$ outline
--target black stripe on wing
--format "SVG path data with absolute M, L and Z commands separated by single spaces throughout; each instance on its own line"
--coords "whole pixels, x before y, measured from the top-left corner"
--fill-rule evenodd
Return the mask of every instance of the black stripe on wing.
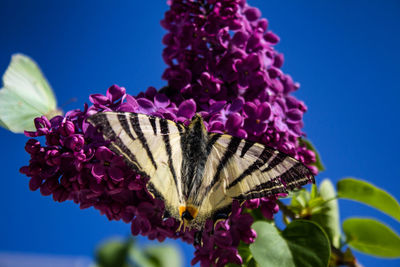
M 273 158 L 271 162 L 265 167 L 267 168 L 262 169 L 261 172 L 267 172 L 273 169 L 282 163 L 286 160 L 292 158 L 283 153 L 276 150 L 276 151 L 280 153 L 277 153 L 275 158 Z
M 293 166 L 293 167 L 289 169 L 284 173 L 279 176 L 279 178 L 284 185 L 284 186 L 290 190 L 292 190 L 299 187 L 307 184 L 311 182 L 315 183 L 314 177 L 311 172 L 306 166 L 299 162 L 298 163 Z
M 273 171 L 275 177 L 264 176 L 260 177 L 260 183 L 256 184 L 255 180 L 249 180 L 248 183 L 250 190 L 234 197 L 237 199 L 250 199 L 274 195 L 280 193 L 287 193 L 287 190 L 291 190 L 315 181 L 314 178 L 310 170 L 304 165 L 290 156 L 273 148 L 260 144 L 253 148 L 255 142 L 234 137 L 231 137 L 231 142 L 234 139 L 244 143 L 240 148 L 232 151 L 228 144 L 227 150 L 232 152 L 225 152 L 230 155 L 233 151 L 238 156 L 236 160 L 244 160 L 249 159 L 246 155 L 250 149 L 263 149 L 260 154 L 249 167 L 242 171 L 243 172 L 226 186 L 227 191 L 253 175 L 255 171 L 260 171 L 261 175 L 269 171 Z M 294 165 L 288 167 L 287 165 L 291 163 Z M 225 166 L 225 164 L 221 164 L 218 166 Z M 263 177 L 265 181 L 263 183 L 262 179 Z M 216 175 L 220 174 L 218 171 Z
M 120 133 L 116 133 L 112 128 L 106 113 L 98 113 L 88 117 L 87 121 L 95 127 L 103 134 L 103 138 L 111 142 L 109 147 L 115 154 L 122 155 L 126 164 L 140 174 L 148 176 L 142 169 L 140 165 L 135 156 L 128 147 L 127 148 L 119 137 Z M 127 131 L 128 134 L 131 131 Z
M 162 137 L 165 144 L 166 151 L 168 156 L 168 165 L 170 170 L 173 177 L 176 188 L 178 188 L 178 184 L 177 177 L 173 162 L 172 155 L 172 151 L 169 136 L 169 132 L 168 121 L 159 119 L 161 120 L 159 121 L 160 125 L 160 128 L 162 135 L 163 133 Z M 177 125 L 178 129 L 180 128 Z
M 157 135 L 157 131 L 156 118 L 154 117 L 149 116 L 148 118 L 151 126 L 152 126 L 153 131 L 154 135 Z
M 132 133 L 130 129 L 129 123 L 128 121 L 125 113 L 121 113 L 117 115 L 119 121 L 123 129 L 128 135 L 132 140 L 133 140 L 137 139 L 132 135 Z
M 142 130 L 141 131 L 140 123 L 138 118 L 138 114 L 134 113 L 130 113 L 127 117 L 130 117 L 130 121 L 134 131 L 135 131 L 136 134 L 147 154 L 147 155 L 151 161 L 155 169 L 157 169 L 157 165 L 153 157 L 153 155 L 152 153 L 145 137 Z
M 243 158 L 249 149 L 253 146 L 255 142 L 250 141 L 248 140 L 243 141 L 245 142 L 245 144 L 242 149 L 241 152 L 240 157 Z
M 264 183 L 258 185 L 253 189 L 238 196 L 234 199 L 244 200 L 263 197 L 270 196 L 280 193 L 287 193 L 287 189 L 289 190 L 293 190 L 300 187 L 305 185 L 311 182 L 315 183 L 314 177 L 310 171 L 306 166 L 299 162 L 297 164 L 290 168 L 284 173 Z
M 225 151 L 217 168 L 214 176 L 212 180 L 210 185 L 207 188 L 206 192 L 209 192 L 212 187 L 219 181 L 221 172 L 225 167 L 225 166 L 228 162 L 235 154 L 238 148 L 241 141 L 241 140 L 242 139 L 231 136 L 231 139 L 226 150 Z
M 227 190 L 231 188 L 242 181 L 242 180 L 251 175 L 256 171 L 260 169 L 274 154 L 275 150 L 269 147 L 265 146 L 262 152 L 258 158 L 259 159 L 255 160 L 253 164 L 249 166 L 246 170 L 243 171 L 241 175 L 240 175 L 230 183 L 227 187 Z
M 214 145 L 222 135 L 223 134 L 216 133 L 212 133 L 210 136 L 209 140 L 207 144 L 206 148 L 207 158 L 211 152 L 212 149 Z
M 271 196 L 281 193 L 288 193 L 286 189 L 279 179 L 274 179 L 258 185 L 256 188 L 235 197 L 233 198 L 240 200 L 247 200 L 251 199 L 264 197 Z

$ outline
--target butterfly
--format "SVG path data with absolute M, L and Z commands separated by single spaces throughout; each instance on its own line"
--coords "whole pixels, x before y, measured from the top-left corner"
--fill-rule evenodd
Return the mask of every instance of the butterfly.
M 0 91 L 0 126 L 16 133 L 21 133 L 25 130 L 31 131 L 35 130 L 33 119 L 40 116 L 45 115 L 50 118 L 61 113 L 57 108 L 56 100 L 53 92 L 49 84 L 36 63 L 30 58 L 21 54 L 14 54 L 8 67 L 3 77 L 3 87 Z
M 86 120 L 98 129 L 103 135 L 104 139 L 110 141 L 109 148 L 117 154 L 122 155 L 127 165 L 139 173 L 150 178 L 147 184 L 148 191 L 155 197 L 163 200 L 168 214 L 182 223 L 185 227 L 201 230 L 209 217 L 214 221 L 227 218 L 233 201 L 237 200 L 241 201 L 284 193 L 314 181 L 313 175 L 307 167 L 297 160 L 290 156 L 277 150 L 259 143 L 225 134 L 207 132 L 202 117 L 196 113 L 188 126 L 165 119 L 141 114 L 125 112 L 102 112 L 91 116 Z

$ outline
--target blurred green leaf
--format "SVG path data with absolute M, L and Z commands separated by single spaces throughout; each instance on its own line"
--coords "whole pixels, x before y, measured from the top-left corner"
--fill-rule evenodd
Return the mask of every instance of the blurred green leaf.
M 144 254 L 141 250 L 134 246 L 129 250 L 128 258 L 130 263 L 130 266 L 151 267 L 157 267 L 156 263 L 155 263 Z
M 307 206 L 310 199 L 310 193 L 304 188 L 300 190 L 293 193 L 292 199 L 289 208 L 296 214 L 300 215 Z
M 378 188 L 371 184 L 364 181 L 352 178 L 346 178 L 341 180 L 337 183 L 338 197 L 358 201 L 373 207 L 390 216 L 400 221 L 400 205 L 396 199 L 388 193 L 382 189 Z
M 314 213 L 320 211 L 323 205 L 326 201 L 321 197 L 320 197 L 315 185 L 313 185 L 310 192 L 305 189 L 304 188 L 292 194 L 292 199 L 290 204 L 289 209 L 300 218 L 308 218 Z
M 148 247 L 143 251 L 146 256 L 158 265 L 155 266 L 160 267 L 170 267 L 174 266 L 178 267 L 182 266 L 182 255 L 181 255 L 179 250 L 174 246 L 170 245 L 160 245 L 156 246 L 150 246 Z
M 317 198 L 313 198 L 309 201 L 308 206 L 309 207 L 310 207 L 314 212 L 315 208 L 320 207 L 324 205 L 326 201 L 321 197 L 315 197 Z
M 148 246 L 142 250 L 137 249 L 136 247 L 132 247 L 129 252 L 130 259 L 134 264 L 134 266 L 147 267 L 170 267 L 174 266 L 178 267 L 182 266 L 182 256 L 179 250 L 175 246 L 171 245 L 164 244 L 162 245 L 156 245 Z
M 128 239 L 127 241 L 115 240 L 111 240 L 104 243 L 96 250 L 96 267 L 134 267 L 138 266 L 143 267 L 182 267 L 182 256 L 179 250 L 175 246 L 163 244 L 161 245 L 151 245 L 142 249 L 134 245 L 133 239 Z
M 312 213 L 311 220 L 317 222 L 325 231 L 328 235 L 331 242 L 336 248 L 340 248 L 340 238 L 341 234 L 340 230 L 339 213 L 338 202 L 336 198 L 336 193 L 333 185 L 329 179 L 326 179 L 321 182 L 319 189 L 320 198 L 324 201 L 321 203 L 321 209 L 317 211 Z
M 126 267 L 128 266 L 126 262 L 129 249 L 132 244 L 132 240 L 125 241 L 117 240 L 112 240 L 102 244 L 98 248 L 96 252 L 96 262 L 99 267 Z
M 316 185 L 314 184 L 312 184 L 311 187 L 311 191 L 310 195 L 311 199 L 317 198 L 319 194 L 318 193 L 318 189 Z
M 318 152 L 315 148 L 313 144 L 309 140 L 302 138 L 300 138 L 300 143 L 305 145 L 308 150 L 312 150 L 315 153 L 316 157 L 316 162 L 313 164 L 312 165 L 316 166 L 318 168 L 319 172 L 321 172 L 325 170 L 325 168 L 323 164 L 320 156 Z
M 253 224 L 253 228 L 257 231 L 257 237 L 254 243 L 250 245 L 250 250 L 259 266 L 280 266 L 284 267 L 301 266 L 316 266 L 327 267 L 330 255 L 330 244 L 327 236 L 320 226 L 310 221 L 300 220 L 295 220 L 289 224 L 285 230 L 280 234 L 274 225 L 269 223 L 260 221 Z
M 346 235 L 348 245 L 361 252 L 376 256 L 391 258 L 396 258 L 400 257 L 400 237 L 391 229 L 385 225 L 373 219 L 359 218 L 351 218 L 345 220 L 343 223 L 343 230 Z

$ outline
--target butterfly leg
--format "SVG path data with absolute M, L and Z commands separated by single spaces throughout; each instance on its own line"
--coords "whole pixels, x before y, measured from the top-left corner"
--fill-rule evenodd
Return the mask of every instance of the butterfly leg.
M 202 238 L 203 230 L 199 230 L 201 231 L 196 231 L 194 235 L 194 243 L 195 247 L 197 245 L 202 245 Z

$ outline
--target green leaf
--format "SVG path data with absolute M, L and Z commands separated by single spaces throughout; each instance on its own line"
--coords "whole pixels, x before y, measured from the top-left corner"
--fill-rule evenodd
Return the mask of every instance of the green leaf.
M 318 189 L 316 185 L 314 184 L 312 184 L 311 187 L 311 192 L 310 194 L 311 200 L 318 197 Z
M 309 140 L 302 138 L 300 138 L 300 143 L 305 145 L 308 150 L 312 150 L 315 153 L 316 157 L 316 162 L 313 164 L 312 165 L 316 166 L 320 172 L 324 171 L 325 169 L 324 165 L 323 165 L 322 161 L 318 152 L 315 148 L 313 144 Z
M 157 263 L 154 262 L 145 255 L 143 254 L 142 250 L 141 250 L 136 247 L 131 247 L 131 249 L 129 251 L 128 258 L 130 263 L 132 264 L 129 264 L 135 266 L 148 267 L 158 267 Z
M 289 224 L 286 229 L 282 232 L 282 236 L 287 240 L 290 249 L 293 255 L 294 261 L 296 266 L 327 266 L 329 261 L 330 253 L 330 243 L 327 236 L 321 227 L 314 222 L 302 220 L 297 220 Z
M 330 255 L 330 244 L 327 236 L 320 226 L 310 221 L 300 220 L 295 220 L 289 224 L 285 230 L 280 234 L 274 225 L 264 222 L 257 222 L 252 225 L 257 233 L 257 237 L 254 243 L 250 245 L 250 250 L 258 264 L 263 267 L 268 266 L 280 266 L 285 267 L 304 266 L 327 267 Z
M 292 254 L 287 243 L 279 233 L 276 227 L 272 224 L 265 222 L 259 221 L 254 223 L 252 227 L 257 233 L 257 237 L 254 243 L 250 244 L 250 251 L 252 252 L 253 256 L 260 266 L 264 267 L 271 266 L 279 266 L 288 267 L 295 266 Z
M 140 250 L 135 247 L 132 247 L 129 252 L 129 256 L 130 260 L 134 263 L 134 266 L 149 267 L 170 267 L 175 266 L 179 267 L 182 266 L 182 256 L 179 250 L 175 246 L 163 244 L 164 245 L 156 245 L 148 246 L 144 249 Z
M 143 251 L 146 256 L 154 262 L 156 262 L 158 267 L 170 267 L 174 266 L 178 267 L 182 266 L 182 260 L 181 262 L 182 257 L 180 252 L 175 246 L 169 245 L 160 245 L 156 246 L 150 246 L 148 247 Z
M 324 205 L 326 201 L 321 197 L 318 197 L 311 199 L 308 204 L 308 206 L 313 212 L 317 209 L 319 209 Z
M 390 258 L 400 258 L 400 237 L 391 229 L 385 225 L 373 219 L 359 218 L 351 218 L 345 220 L 343 223 L 343 230 L 346 235 L 348 245 L 361 252 L 376 256 Z
M 294 212 L 298 213 L 302 210 L 308 206 L 308 203 L 310 199 L 310 194 L 306 189 L 302 188 L 302 189 L 293 193 L 293 196 L 291 202 L 290 207 Z
M 128 266 L 126 262 L 129 249 L 132 243 L 131 239 L 130 241 L 124 242 L 120 240 L 112 240 L 103 244 L 97 249 L 96 254 L 96 261 L 99 267 L 126 267 Z
M 375 208 L 399 221 L 400 221 L 400 205 L 396 199 L 388 193 L 382 189 L 378 188 L 371 184 L 364 181 L 352 178 L 346 178 L 341 180 L 337 183 L 338 197 L 343 198 L 354 200 L 368 205 Z
M 336 193 L 333 185 L 330 180 L 326 179 L 321 182 L 319 190 L 320 195 L 324 202 L 321 206 L 321 210 L 319 212 L 313 213 L 311 219 L 319 224 L 325 231 L 328 235 L 331 242 L 334 247 L 340 248 L 340 238 L 341 234 L 340 229 L 339 214 L 338 201 L 336 198 Z

